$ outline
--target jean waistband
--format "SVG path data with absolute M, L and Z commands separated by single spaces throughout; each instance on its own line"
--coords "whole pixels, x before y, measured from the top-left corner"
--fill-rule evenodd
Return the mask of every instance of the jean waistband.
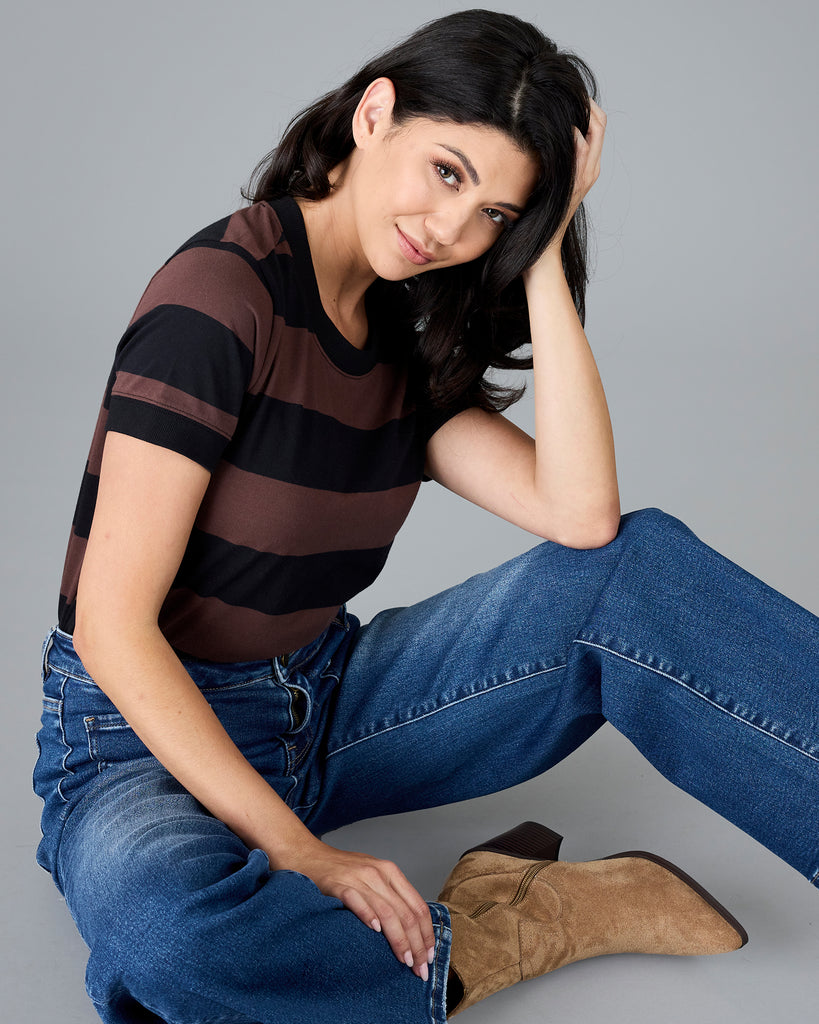
M 190 674 L 199 685 L 207 683 L 217 686 L 221 680 L 226 683 L 238 673 L 245 677 L 270 673 L 276 662 L 293 669 L 307 663 L 320 649 L 331 630 L 340 628 L 347 631 L 353 623 L 353 618 L 343 606 L 336 617 L 323 633 L 301 648 L 278 658 L 227 663 L 211 662 L 189 657 L 180 653 L 180 659 Z M 68 677 L 88 683 L 94 682 L 74 648 L 73 637 L 55 626 L 49 632 L 43 644 L 42 663 L 43 678 L 47 678 L 52 666 Z

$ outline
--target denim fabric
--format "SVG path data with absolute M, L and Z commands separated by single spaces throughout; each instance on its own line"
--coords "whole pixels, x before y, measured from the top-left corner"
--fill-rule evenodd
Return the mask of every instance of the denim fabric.
M 511 786 L 549 769 L 609 719 L 668 778 L 747 831 L 819 886 L 819 620 L 700 542 L 682 523 L 654 509 L 625 515 L 617 538 L 605 548 L 583 552 L 548 543 L 413 607 L 385 611 L 364 627 L 344 612 L 316 642 L 282 660 L 225 665 L 186 661 L 186 667 L 246 756 L 317 835 L 363 818 L 464 799 Z M 446 907 L 431 902 L 437 955 L 427 984 L 396 961 L 384 940 L 297 872 L 272 871 L 262 851 L 250 851 L 164 771 L 85 672 L 67 636 L 56 631 L 47 638 L 44 659 L 44 707 L 35 788 L 45 801 L 39 862 L 52 872 L 90 949 L 86 986 L 104 1022 L 157 1021 L 173 1022 L 443 1022 L 451 936 Z

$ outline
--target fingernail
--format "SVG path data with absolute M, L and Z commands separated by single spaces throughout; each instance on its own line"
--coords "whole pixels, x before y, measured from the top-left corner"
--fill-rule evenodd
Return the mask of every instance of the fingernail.
M 428 981 L 429 977 L 428 967 L 426 963 L 422 963 L 420 966 L 420 977 L 426 982 Z
M 408 950 L 404 955 L 404 961 L 411 969 L 414 965 L 413 957 L 411 951 Z
M 371 928 L 377 932 L 381 932 L 381 927 L 380 922 L 376 919 L 371 920 Z
M 435 946 L 430 947 L 427 953 L 427 963 L 431 965 L 433 963 L 435 956 Z

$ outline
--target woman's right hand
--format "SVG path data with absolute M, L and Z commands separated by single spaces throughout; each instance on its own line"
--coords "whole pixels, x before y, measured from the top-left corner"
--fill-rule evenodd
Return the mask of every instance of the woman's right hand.
M 280 853 L 274 857 L 274 868 L 295 870 L 311 879 L 323 894 L 337 898 L 368 927 L 383 933 L 398 960 L 413 968 L 414 974 L 426 981 L 428 977 L 428 967 L 434 956 L 435 939 L 429 908 L 424 900 L 395 863 L 361 853 L 339 850 L 317 839 L 307 847 L 301 843 L 292 855 L 284 856 Z

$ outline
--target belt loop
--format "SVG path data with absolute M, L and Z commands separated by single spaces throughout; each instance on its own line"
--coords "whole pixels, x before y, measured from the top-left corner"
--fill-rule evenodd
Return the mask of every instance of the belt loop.
M 291 657 L 290 653 L 286 653 L 275 657 L 271 661 L 271 665 L 273 676 L 281 683 L 286 682 L 288 675 L 286 670 Z
M 48 634 L 43 643 L 41 668 L 43 682 L 47 679 L 50 672 L 50 668 L 48 662 L 49 655 L 54 643 L 55 627 Z

